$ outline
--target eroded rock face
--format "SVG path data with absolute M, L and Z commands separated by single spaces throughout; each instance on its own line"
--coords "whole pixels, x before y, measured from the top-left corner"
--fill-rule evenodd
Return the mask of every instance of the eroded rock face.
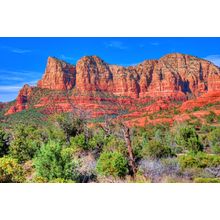
M 30 97 L 32 93 L 33 87 L 28 86 L 30 85 L 25 84 L 21 90 L 20 90 L 16 100 L 15 105 L 11 106 L 7 112 L 6 115 L 12 114 L 18 112 L 22 111 L 23 110 L 28 108 L 28 102 Z
M 212 92 L 219 91 L 220 91 L 220 79 L 219 70 L 220 69 L 217 68 L 213 69 L 213 71 L 214 73 L 210 75 L 209 74 L 208 81 L 208 91 Z
M 51 57 L 48 58 L 46 69 L 42 79 L 38 83 L 37 88 L 69 92 L 58 98 L 53 98 L 42 95 L 35 107 L 42 107 L 50 104 L 51 109 L 55 106 L 62 111 L 71 111 L 71 107 L 72 103 L 82 106 L 85 109 L 89 109 L 95 115 L 100 115 L 104 113 L 97 109 L 108 107 L 108 111 L 113 113 L 117 111 L 110 109 L 115 102 L 125 106 L 129 110 L 136 111 L 137 105 L 143 105 L 151 101 L 166 100 L 166 108 L 170 108 L 167 103 L 174 101 L 180 101 L 184 102 L 190 99 L 202 96 L 207 93 L 220 91 L 220 69 L 210 62 L 196 57 L 177 53 L 173 53 L 165 56 L 157 60 L 147 60 L 135 66 L 125 67 L 114 65 L 109 65 L 97 56 L 86 56 L 80 59 L 75 66 Z M 31 88 L 27 86 L 20 91 L 15 105 L 8 110 L 7 115 L 28 108 L 28 98 L 31 92 Z M 156 109 L 160 110 L 164 104 L 161 101 L 156 104 L 146 109 L 146 111 L 155 110 Z M 188 104 L 181 108 L 186 109 Z M 111 104 L 106 104 L 108 102 Z
M 159 60 L 153 73 L 153 77 L 152 82 L 150 85 L 149 91 L 154 94 L 158 94 L 162 96 L 167 93 L 167 95 L 172 95 L 178 92 L 182 92 L 182 95 L 187 94 L 191 94 L 197 96 L 203 93 L 208 91 L 208 80 L 214 76 L 215 71 L 218 71 L 218 74 L 220 74 L 220 70 L 209 62 L 192 56 L 180 54 L 176 53 L 177 54 L 170 54 L 163 57 Z
M 76 67 L 76 86 L 77 90 L 81 92 L 90 91 L 102 91 L 104 92 L 112 90 L 113 86 L 113 77 L 108 64 L 107 64 L 97 56 L 87 56 L 82 58 L 77 62 Z
M 171 97 L 184 100 L 188 94 L 189 95 L 198 96 L 208 91 L 215 91 L 220 89 L 220 69 L 208 61 L 197 58 L 192 56 L 175 53 L 164 56 L 158 60 L 152 60 L 146 61 L 136 66 L 127 68 L 115 65 L 109 65 L 96 56 L 86 57 L 81 58 L 76 66 L 76 88 L 80 91 L 100 91 L 109 92 L 119 96 L 126 96 L 136 98 L 149 96 L 154 97 Z
M 73 88 L 75 84 L 75 76 L 76 72 L 75 70 L 75 66 L 69 64 L 65 62 L 52 57 L 49 57 L 47 63 L 46 69 L 42 79 L 39 81 L 37 86 L 40 88 L 48 89 L 53 90 L 68 90 Z
M 182 98 L 187 94 L 191 94 L 197 96 L 206 92 L 220 90 L 220 69 L 208 61 L 197 58 L 192 56 L 175 53 L 164 56 L 158 60 L 153 60 L 145 61 L 136 66 L 126 68 L 121 66 L 113 65 L 109 65 L 97 56 L 86 56 L 80 59 L 75 66 L 66 63 L 55 58 L 49 57 L 46 69 L 42 79 L 38 83 L 38 87 L 54 90 L 69 90 L 75 87 L 79 92 L 92 91 L 96 91 L 109 92 L 119 96 L 126 96 L 135 98 L 148 96 L 157 97 L 161 97 L 172 96 Z
M 202 107 L 209 104 L 220 103 L 220 91 L 215 91 L 213 92 L 209 92 L 200 96 L 195 99 L 191 100 L 189 100 L 183 103 L 180 108 L 180 111 L 183 112 L 187 110 L 192 110 L 196 107 Z

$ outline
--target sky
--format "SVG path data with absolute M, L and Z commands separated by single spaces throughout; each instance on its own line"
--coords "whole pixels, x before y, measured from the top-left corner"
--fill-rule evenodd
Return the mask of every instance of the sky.
M 48 56 L 53 56 L 66 61 L 69 63 L 75 64 L 82 56 L 91 55 L 96 55 L 100 57 L 106 62 L 110 64 L 116 64 L 126 66 L 135 65 L 147 59 L 158 59 L 167 54 L 177 52 L 197 56 L 208 60 L 220 67 L 220 38 L 174 38 L 168 37 L 164 38 L 152 37 L 141 38 L 127 37 L 120 38 L 116 37 L 102 37 L 92 38 L 88 37 L 84 38 L 56 38 L 50 37 L 36 38 L 30 37 L 26 38 L 22 37 L 5 38 L 1 37 L 0 40 L 0 101 L 4 102 L 14 100 L 16 97 L 20 89 L 24 84 L 35 85 L 42 76 L 44 72 Z

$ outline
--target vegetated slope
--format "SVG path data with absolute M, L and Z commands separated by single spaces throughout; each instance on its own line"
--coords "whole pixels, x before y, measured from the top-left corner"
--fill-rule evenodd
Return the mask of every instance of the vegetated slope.
M 125 67 L 114 65 L 109 65 L 97 56 L 86 56 L 80 59 L 75 66 L 55 58 L 49 56 L 44 75 L 38 83 L 36 87 L 25 85 L 20 91 L 15 103 L 10 106 L 6 105 L 2 110 L 6 116 L 14 114 L 21 111 L 35 109 L 41 113 L 46 114 L 65 112 L 69 112 L 76 108 L 87 112 L 91 118 L 99 118 L 105 115 L 119 115 L 125 119 L 130 126 L 137 125 L 142 126 L 147 123 L 172 122 L 186 120 L 189 115 L 189 110 L 193 110 L 196 107 L 200 108 L 209 104 L 213 105 L 211 110 L 219 114 L 220 89 L 220 68 L 208 61 L 193 56 L 175 53 L 164 56 L 158 60 L 147 60 L 135 66 Z M 206 113 L 209 114 L 209 109 L 206 109 Z M 200 117 L 201 113 L 194 117 Z

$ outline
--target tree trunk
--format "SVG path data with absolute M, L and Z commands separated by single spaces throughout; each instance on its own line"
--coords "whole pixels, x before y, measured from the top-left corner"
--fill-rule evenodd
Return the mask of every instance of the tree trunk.
M 136 169 L 136 167 L 134 157 L 131 141 L 130 136 L 130 129 L 128 127 L 124 126 L 123 127 L 124 138 L 127 146 L 129 159 L 129 164 L 131 168 L 132 173 L 131 174 L 134 178 L 137 170 Z

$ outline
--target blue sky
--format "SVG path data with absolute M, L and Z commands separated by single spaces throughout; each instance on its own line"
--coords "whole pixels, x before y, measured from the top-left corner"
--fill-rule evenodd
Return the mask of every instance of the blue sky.
M 46 66 L 47 56 L 54 56 L 70 63 L 75 64 L 80 57 L 87 55 L 95 55 L 99 56 L 108 63 L 127 66 L 136 64 L 146 59 L 157 59 L 169 53 L 178 52 L 193 55 L 210 60 L 220 67 L 220 38 L 125 38 L 53 38 L 15 38 L 0 38 L 0 101 L 10 101 L 15 99 L 20 88 L 26 83 L 33 85 L 41 78 Z

